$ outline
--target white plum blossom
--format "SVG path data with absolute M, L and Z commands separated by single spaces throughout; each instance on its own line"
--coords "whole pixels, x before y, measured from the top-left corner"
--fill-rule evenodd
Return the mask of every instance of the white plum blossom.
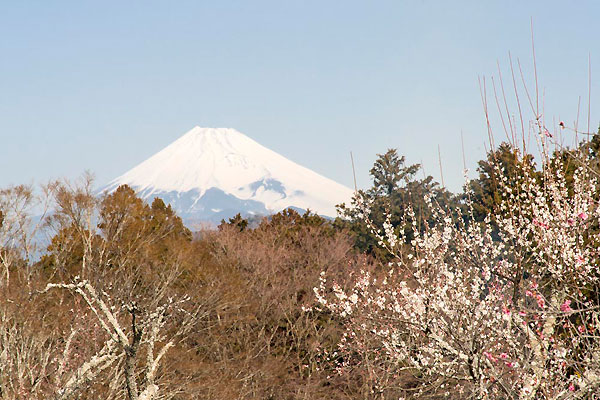
M 539 174 L 525 165 L 524 156 L 515 148 L 519 177 L 512 179 L 496 165 L 501 201 L 498 210 L 481 223 L 454 219 L 452 213 L 425 199 L 436 222 L 422 232 L 414 226 L 412 241 L 395 231 L 388 216 L 381 230 L 371 227 L 380 245 L 395 257 L 383 274 L 359 271 L 354 285 L 344 289 L 323 276 L 315 291 L 320 307 L 341 317 L 347 330 L 339 345 L 340 371 L 355 363 L 370 362 L 376 387 L 384 387 L 390 376 L 411 375 L 411 387 L 405 387 L 405 396 L 445 395 L 450 398 L 523 399 L 583 399 L 600 392 L 600 315 L 595 297 L 599 282 L 598 263 L 600 252 L 600 214 L 598 184 L 587 168 L 577 167 L 569 183 L 563 161 L 544 156 Z M 413 209 L 408 208 L 404 221 L 415 221 Z

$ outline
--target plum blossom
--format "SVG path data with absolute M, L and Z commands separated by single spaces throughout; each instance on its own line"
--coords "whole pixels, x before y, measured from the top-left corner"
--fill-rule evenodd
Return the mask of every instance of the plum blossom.
M 482 224 L 456 222 L 447 211 L 425 199 L 435 223 L 425 232 L 414 229 L 412 240 L 399 235 L 387 218 L 382 230 L 372 227 L 381 244 L 394 258 L 382 276 L 359 270 L 354 286 L 343 289 L 322 277 L 321 285 L 314 290 L 320 307 L 344 318 L 346 334 L 338 347 L 346 370 L 363 359 L 375 362 L 383 375 L 374 372 L 375 386 L 407 369 L 419 375 L 419 386 L 411 391 L 412 395 L 432 393 L 442 382 L 453 391 L 477 398 L 564 399 L 566 389 L 580 393 L 600 393 L 600 337 L 595 336 L 600 324 L 600 313 L 588 297 L 589 289 L 600 284 L 598 274 L 592 266 L 600 262 L 597 249 L 590 243 L 600 243 L 600 235 L 589 228 L 600 221 L 600 213 L 593 199 L 600 197 L 595 178 L 584 167 L 576 168 L 569 190 L 562 160 L 547 157 L 540 169 L 543 179 L 538 180 L 531 169 L 521 166 L 519 184 L 509 181 L 501 167 L 495 166 L 498 175 L 501 203 L 496 214 L 489 216 Z M 403 221 L 415 221 L 413 210 L 409 206 Z M 527 156 L 516 151 L 520 160 Z M 575 223 L 593 219 L 593 223 Z
M 560 306 L 561 311 L 567 313 L 565 312 L 569 312 L 573 311 L 571 307 L 570 308 L 571 300 L 564 300 L 566 301 L 562 304 Z

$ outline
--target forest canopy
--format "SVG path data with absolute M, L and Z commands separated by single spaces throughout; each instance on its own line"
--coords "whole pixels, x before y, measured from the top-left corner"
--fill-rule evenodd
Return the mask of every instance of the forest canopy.
M 338 219 L 331 221 L 308 212 L 302 214 L 290 209 L 252 223 L 238 214 L 211 231 L 191 232 L 173 210 L 160 199 L 145 204 L 127 185 L 102 196 L 95 195 L 91 178 L 85 175 L 78 183 L 54 182 L 37 191 L 23 185 L 0 190 L 0 398 L 112 399 L 371 398 L 567 398 L 574 393 L 582 398 L 600 389 L 600 337 L 597 270 L 600 240 L 598 176 L 599 134 L 573 148 L 560 148 L 537 159 L 508 143 L 502 143 L 479 162 L 476 177 L 466 182 L 461 193 L 450 193 L 430 176 L 419 177 L 420 165 L 408 165 L 395 148 L 378 155 L 371 172 L 373 187 L 356 192 L 352 204 L 340 204 Z M 41 207 L 48 210 L 39 223 L 32 213 Z M 36 248 L 41 233 L 49 237 L 46 248 Z

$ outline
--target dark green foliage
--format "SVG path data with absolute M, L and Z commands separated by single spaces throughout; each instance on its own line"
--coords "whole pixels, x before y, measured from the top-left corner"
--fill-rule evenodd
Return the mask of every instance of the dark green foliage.
M 384 154 L 379 154 L 370 173 L 373 179 L 373 186 L 367 191 L 360 190 L 355 195 L 349 207 L 344 204 L 337 207 L 342 218 L 335 219 L 335 227 L 347 229 L 354 235 L 356 249 L 386 260 L 390 256 L 386 251 L 382 250 L 371 232 L 369 224 L 364 221 L 363 214 L 365 210 L 362 205 L 368 205 L 368 217 L 373 227 L 381 227 L 388 214 L 393 227 L 397 233 L 402 231 L 409 241 L 412 237 L 412 220 L 405 218 L 407 210 L 412 207 L 416 220 L 418 230 L 424 230 L 433 222 L 431 213 L 425 201 L 426 197 L 443 206 L 458 211 L 460 206 L 454 196 L 442 187 L 430 176 L 419 179 L 415 176 L 421 168 L 419 164 L 405 165 L 405 157 L 399 157 L 395 149 L 390 149 Z
M 507 179 L 509 186 L 517 188 L 522 181 L 523 174 L 527 172 L 540 181 L 542 176 L 538 170 L 533 156 L 529 154 L 523 158 L 518 150 L 508 143 L 502 142 L 496 150 L 489 151 L 485 160 L 478 161 L 478 170 L 479 176 L 469 182 L 462 196 L 464 200 L 469 195 L 473 206 L 473 216 L 475 220 L 481 222 L 487 216 L 500 212 L 499 207 L 502 200 L 498 187 L 500 179 Z M 573 176 L 577 168 L 583 166 L 593 175 L 600 177 L 600 132 L 594 135 L 589 142 L 582 142 L 573 149 L 565 147 L 554 152 L 552 156 L 554 160 L 560 160 L 565 171 L 566 181 L 568 190 L 572 193 Z
M 499 190 L 499 180 L 506 176 L 511 187 L 516 187 L 522 180 L 523 171 L 527 170 L 534 176 L 539 178 L 540 174 L 536 171 L 533 156 L 527 155 L 524 160 L 519 161 L 520 157 L 519 152 L 508 143 L 501 143 L 499 147 L 495 150 L 488 152 L 486 159 L 479 161 L 477 170 L 479 174 L 478 178 L 471 180 L 466 189 L 464 196 L 471 196 L 471 200 L 473 205 L 473 216 L 475 220 L 480 222 L 484 220 L 486 216 L 492 214 L 497 211 L 502 199 Z
M 597 178 L 600 177 L 600 128 L 597 133 L 592 136 L 591 140 L 582 142 L 580 145 L 573 149 L 566 147 L 556 151 L 553 155 L 553 159 L 559 159 L 563 163 L 569 193 L 572 193 L 573 176 L 577 168 L 584 167 L 593 176 Z
M 374 164 L 373 168 L 370 170 L 370 174 L 373 178 L 373 186 L 371 190 L 373 194 L 391 196 L 403 181 L 407 184 L 413 180 L 414 176 L 420 168 L 419 164 L 409 166 L 405 166 L 405 156 L 399 157 L 396 149 L 389 149 L 386 153 L 377 155 L 378 157 Z
M 311 309 L 314 299 L 313 291 L 323 270 L 341 287 L 349 285 L 356 271 L 363 268 L 377 275 L 388 258 L 364 221 L 362 211 L 342 204 L 339 209 L 343 217 L 332 222 L 308 211 L 301 214 L 289 208 L 255 223 L 239 214 L 220 223 L 218 232 L 206 232 L 195 241 L 171 208 L 158 198 L 148 205 L 136 196 L 134 190 L 124 185 L 107 197 L 96 199 L 79 191 L 57 193 L 57 200 L 62 210 L 56 217 L 55 235 L 40 263 L 40 279 L 34 280 L 41 290 L 47 282 L 69 281 L 76 275 L 83 276 L 116 298 L 148 305 L 158 287 L 169 297 L 185 295 L 204 312 L 187 337 L 166 353 L 161 381 L 160 392 L 171 390 L 181 399 L 203 398 L 212 399 L 267 398 L 295 399 L 322 398 L 372 398 L 371 372 L 363 364 L 338 376 L 332 364 L 323 359 L 324 350 L 332 354 L 343 333 L 341 320 L 330 314 Z M 436 223 L 424 197 L 451 210 L 458 224 L 461 218 L 472 224 L 471 215 L 464 212 L 466 199 L 470 199 L 475 209 L 475 222 L 498 213 L 502 194 L 498 190 L 500 179 L 507 179 L 511 185 L 518 186 L 524 170 L 539 178 L 532 156 L 521 162 L 518 152 L 508 144 L 502 144 L 479 163 L 478 176 L 467 184 L 460 200 L 440 186 L 431 176 L 419 178 L 419 164 L 409 165 L 393 149 L 379 155 L 371 171 L 373 186 L 356 194 L 352 205 L 369 204 L 368 219 L 380 229 L 388 214 L 395 231 L 412 238 L 413 220 L 403 218 L 409 208 L 413 210 L 417 229 L 424 231 Z M 44 321 L 40 328 L 29 332 L 30 336 L 43 328 L 58 338 L 64 337 L 73 323 L 69 311 L 78 305 L 57 296 L 42 309 L 18 303 L 17 317 L 26 312 L 30 319 Z M 572 150 L 564 149 L 553 154 L 565 163 L 568 187 L 572 186 L 574 170 L 584 162 L 596 174 L 600 173 L 600 134 Z M 91 357 L 96 350 L 89 341 L 91 328 L 80 329 L 79 338 L 84 357 Z M 418 377 L 390 376 L 390 387 L 409 387 Z M 526 262 L 511 278 L 517 287 L 528 279 L 528 266 Z M 582 290 L 597 307 L 600 289 L 585 286 Z M 63 351 L 62 342 L 55 342 L 51 348 L 55 356 Z M 91 314 L 81 322 L 91 327 L 96 318 Z M 14 284 L 15 293 L 27 293 Z M 4 301 L 5 311 L 12 303 Z M 381 399 L 396 398 L 385 394 Z M 88 271 L 81 271 L 85 261 Z M 589 230 L 600 229 L 594 224 Z
M 599 126 L 597 133 L 593 135 L 591 141 L 585 144 L 585 148 L 587 151 L 591 159 L 590 167 L 598 173 L 600 173 L 600 128 Z
M 260 222 L 253 224 L 247 219 L 242 217 L 240 213 L 229 219 L 228 222 L 222 220 L 218 228 L 221 231 L 229 227 L 233 227 L 242 232 L 249 229 L 253 226 L 258 230 L 277 229 L 281 230 L 281 235 L 287 235 L 296 232 L 305 227 L 319 228 L 319 232 L 327 234 L 329 236 L 333 235 L 335 230 L 331 222 L 324 218 L 307 210 L 303 215 L 290 208 L 281 211 L 268 217 L 264 217 Z
M 238 228 L 240 232 L 244 231 L 248 226 L 249 224 L 248 220 L 242 217 L 240 213 L 239 213 L 234 216 L 235 217 L 229 218 L 228 222 L 227 222 L 223 219 L 218 227 L 219 230 L 223 230 L 224 227 L 228 225 L 230 226 L 234 226 Z

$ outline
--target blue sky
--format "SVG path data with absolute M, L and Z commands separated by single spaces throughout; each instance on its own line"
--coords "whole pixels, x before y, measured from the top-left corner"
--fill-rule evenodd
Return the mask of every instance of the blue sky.
M 424 163 L 425 172 L 439 179 L 438 150 L 440 146 L 446 184 L 455 191 L 462 183 L 461 129 L 463 133 L 468 167 L 473 171 L 476 161 L 484 157 L 487 136 L 477 77 L 496 75 L 498 61 L 510 89 L 508 52 L 520 59 L 527 82 L 533 86 L 530 21 L 533 17 L 539 80 L 546 120 L 574 121 L 581 96 L 580 126 L 587 124 L 588 53 L 592 62 L 592 127 L 598 127 L 600 98 L 599 3 L 592 1 L 248 1 L 10 1 L 0 0 L 0 186 L 21 183 L 41 183 L 53 178 L 75 178 L 88 169 L 96 175 L 98 184 L 106 183 L 159 150 L 196 125 L 235 128 L 290 159 L 349 186 L 353 186 L 349 152 L 354 152 L 359 187 L 370 186 L 369 170 L 377 154 L 393 146 L 412 163 Z M 504 135 L 496 119 L 494 129 L 499 139 Z

